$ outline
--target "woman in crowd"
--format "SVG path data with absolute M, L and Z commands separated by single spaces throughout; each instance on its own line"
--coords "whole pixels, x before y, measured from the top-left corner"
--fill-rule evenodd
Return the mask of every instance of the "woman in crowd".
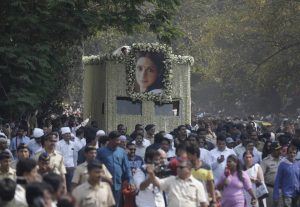
M 222 192 L 222 207 L 244 207 L 245 205 L 245 201 L 244 190 L 246 190 L 251 196 L 251 205 L 255 205 L 257 201 L 253 191 L 250 179 L 247 173 L 243 171 L 242 172 L 242 167 L 239 160 L 237 156 L 233 155 L 230 155 L 227 159 L 227 165 L 226 169 L 219 182 L 217 185 L 217 189 L 221 190 Z
M 265 182 L 264 181 L 263 171 L 260 165 L 259 164 L 255 164 L 253 160 L 254 156 L 252 152 L 251 151 L 247 151 L 243 154 L 244 164 L 245 162 L 244 169 L 245 171 L 248 175 L 249 176 L 252 183 L 252 189 L 255 194 L 256 190 L 256 186 L 259 185 L 260 185 Z M 247 207 L 251 207 L 251 199 L 250 195 L 246 192 L 245 192 Z M 264 206 L 266 206 L 266 203 L 265 198 L 263 201 L 259 201 L 264 203 Z M 258 207 L 259 206 L 258 203 L 254 206 Z

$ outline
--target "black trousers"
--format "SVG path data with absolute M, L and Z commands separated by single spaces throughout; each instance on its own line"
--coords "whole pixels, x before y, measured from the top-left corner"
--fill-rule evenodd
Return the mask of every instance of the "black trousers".
M 71 192 L 72 189 L 70 188 L 72 188 L 71 183 L 74 173 L 75 169 L 74 167 L 70 167 L 66 168 L 66 176 L 65 174 L 66 179 L 66 183 L 67 191 L 70 192 Z

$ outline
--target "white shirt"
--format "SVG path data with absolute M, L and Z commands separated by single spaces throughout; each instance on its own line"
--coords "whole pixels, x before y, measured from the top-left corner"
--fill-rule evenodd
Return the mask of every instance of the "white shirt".
M 136 152 L 135 154 L 143 158 L 144 159 L 146 148 L 150 145 L 151 145 L 150 141 L 144 138 L 143 141 L 142 146 L 140 146 L 136 145 Z M 136 144 L 136 142 L 134 141 L 131 143 Z
M 296 158 L 294 158 L 298 161 L 300 161 L 300 151 L 298 151 L 296 155 Z
M 206 164 L 211 165 L 210 155 L 208 150 L 204 148 L 199 148 L 200 150 L 200 160 L 204 161 Z
M 61 154 L 63 156 L 64 160 L 65 167 L 75 167 L 75 160 L 76 156 L 75 155 L 76 151 L 76 147 L 74 142 L 70 140 L 69 143 L 69 144 L 63 139 L 59 141 L 56 146 L 56 150 L 58 150 Z
M 199 207 L 200 203 L 204 203 L 208 204 L 207 195 L 204 188 L 203 184 L 199 181 L 197 180 L 191 175 L 188 179 L 184 180 L 180 179 L 179 177 L 171 176 L 163 179 L 159 179 L 160 189 L 168 193 L 168 206 L 173 207 Z
M 191 126 L 191 128 L 193 131 L 197 131 L 199 128 L 198 124 L 197 124 L 193 126 Z
M 84 142 L 86 142 L 81 140 L 85 138 L 83 138 L 81 139 L 77 137 L 75 137 L 74 140 L 76 146 L 80 149 L 85 146 Z
M 86 138 L 83 138 L 79 141 L 81 142 L 83 146 L 86 146 Z M 96 147 L 97 150 L 99 147 L 99 143 L 97 142 L 95 147 Z
M 151 143 L 148 139 L 144 138 L 143 141 L 143 145 L 147 147 L 151 145 Z M 134 140 L 133 142 L 135 144 L 136 144 Z
M 78 154 L 78 153 L 84 146 L 80 139 L 77 137 L 74 138 L 74 144 L 75 146 L 74 151 L 75 149 L 74 154 L 74 158 L 75 166 L 77 166 Z
M 28 143 L 28 147 L 31 153 L 32 154 L 34 155 L 35 153 L 42 149 L 42 148 L 41 144 L 38 144 L 35 139 L 31 139 Z
M 254 164 L 253 166 L 245 171 L 249 176 L 252 179 L 257 180 L 258 178 L 258 173 L 259 171 L 263 172 L 260 165 L 258 164 Z M 244 194 L 246 201 L 246 206 L 249 207 L 253 207 L 253 205 L 251 205 L 251 198 L 250 194 L 246 191 L 244 189 Z M 252 183 L 252 191 L 256 192 L 256 184 Z M 258 207 L 259 206 L 257 202 L 255 206 L 256 207 Z M 262 180 L 261 180 L 262 182 L 264 181 Z M 263 205 L 266 206 L 266 204 Z
M 169 161 L 171 157 L 172 158 L 176 157 L 176 153 L 175 152 L 177 151 L 173 150 L 175 149 L 169 148 L 168 152 L 166 152 L 161 148 L 158 149 L 161 150 L 166 153 L 167 158 Z
M 157 187 L 153 187 L 153 186 L 152 182 L 147 188 L 143 190 L 139 190 L 140 186 L 141 183 L 146 179 L 146 175 L 145 174 L 141 169 L 137 169 L 134 175 L 133 176 L 134 184 L 136 185 L 138 192 L 135 199 L 136 199 L 136 203 L 138 207 L 165 207 L 165 204 L 162 191 Z
M 246 150 L 244 146 L 243 147 L 242 143 L 241 143 L 235 147 L 233 148 L 235 149 L 233 149 L 238 157 L 242 156 L 243 154 Z
M 86 138 L 83 138 L 80 140 L 84 147 L 85 145 L 86 147 Z
M 174 149 L 170 148 L 168 152 L 167 153 L 167 158 L 171 158 L 176 157 L 176 154 Z
M 18 184 L 17 183 L 16 188 L 14 198 L 17 204 L 19 204 L 16 206 L 21 207 L 27 207 L 28 205 L 26 199 L 26 191 L 24 187 Z
M 147 146 L 146 148 L 143 144 L 142 146 L 136 146 L 136 150 L 135 154 L 138 156 L 142 157 L 144 160 L 145 154 L 145 153 Z
M 227 158 L 228 156 L 233 154 L 236 155 L 234 151 L 233 150 L 226 147 L 225 147 L 224 151 L 219 151 L 217 147 L 216 147 L 209 152 L 210 156 L 210 161 L 213 172 L 214 178 L 215 183 L 218 183 L 221 176 L 224 172 L 226 166 Z M 222 155 L 224 156 L 224 160 L 222 163 L 218 163 L 217 159 L 221 156 Z

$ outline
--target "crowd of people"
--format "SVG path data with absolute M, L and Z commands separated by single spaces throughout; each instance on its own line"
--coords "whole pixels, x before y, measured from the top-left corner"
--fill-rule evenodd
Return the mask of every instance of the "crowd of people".
M 18 206 L 39 207 L 155 207 L 246 207 L 300 207 L 300 128 L 298 123 L 286 120 L 279 125 L 274 123 L 264 122 L 259 123 L 253 120 L 210 119 L 203 118 L 190 125 L 180 125 L 170 132 L 158 131 L 160 127 L 153 124 L 136 124 L 134 131 L 129 133 L 125 124 L 119 124 L 114 131 L 106 132 L 98 128 L 96 122 L 79 124 L 66 119 L 60 126 L 52 124 L 50 120 L 39 128 L 35 127 L 31 130 L 25 122 L 2 127 L 0 134 L 0 207 Z

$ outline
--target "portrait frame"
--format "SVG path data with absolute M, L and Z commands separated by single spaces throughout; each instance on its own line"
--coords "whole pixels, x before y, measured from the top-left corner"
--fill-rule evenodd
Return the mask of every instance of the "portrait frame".
M 172 102 L 172 93 L 173 87 L 172 83 L 173 75 L 173 64 L 177 65 L 180 64 L 187 64 L 191 66 L 194 64 L 194 58 L 190 56 L 173 55 L 172 48 L 164 44 L 154 43 L 132 43 L 130 52 L 126 55 L 107 54 L 101 55 L 84 56 L 82 60 L 85 65 L 98 65 L 106 61 L 111 61 L 123 64 L 125 64 L 126 72 L 126 93 L 133 101 L 138 100 L 142 101 L 147 100 L 162 103 L 168 103 Z M 135 56 L 138 51 L 158 52 L 164 54 L 165 60 L 164 59 L 165 69 L 163 75 L 163 85 L 162 87 L 163 93 L 157 94 L 147 92 L 139 93 L 134 91 L 135 83 L 135 72 L 136 60 Z
M 131 50 L 128 55 L 126 59 L 126 70 L 127 90 L 127 94 L 134 100 L 141 100 L 154 101 L 163 103 L 167 103 L 172 101 L 171 92 L 172 94 L 172 76 L 173 78 L 172 69 L 172 49 L 166 45 L 157 43 L 138 43 L 132 45 Z M 155 56 L 160 56 L 160 60 L 157 59 L 155 60 L 161 61 L 157 80 L 158 79 L 157 83 L 160 84 L 159 88 L 155 89 L 156 91 L 160 90 L 160 92 L 156 93 L 150 91 L 140 92 L 137 89 L 138 85 L 138 81 L 136 79 L 137 61 L 140 54 L 146 55 L 147 54 L 151 54 Z

